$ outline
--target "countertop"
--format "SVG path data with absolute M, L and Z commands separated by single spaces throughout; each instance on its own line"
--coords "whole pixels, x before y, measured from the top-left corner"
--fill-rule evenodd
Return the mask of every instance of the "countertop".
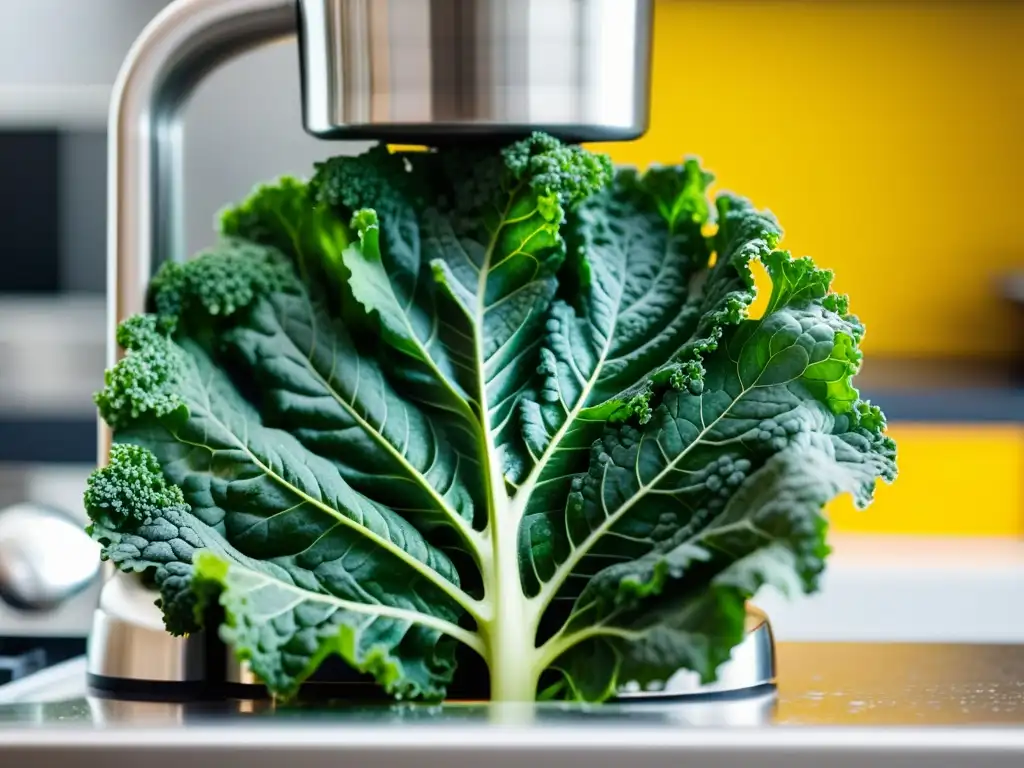
M 23 700 L 0 705 L 0 764 L 29 765 L 33 758 L 58 760 L 64 768 L 138 761 L 149 768 L 245 765 L 254 768 L 295 760 L 306 766 L 377 768 L 411 764 L 426 768 L 467 764 L 498 768 L 585 765 L 589 768 L 676 766 L 768 766 L 772 768 L 884 766 L 969 765 L 973 768 L 1024 765 L 1024 646 L 992 645 L 781 643 L 778 648 L 779 690 L 740 700 L 689 702 L 638 702 L 587 708 L 555 705 L 498 708 L 472 704 L 435 706 L 274 708 L 268 705 L 198 706 L 105 701 L 86 697 L 80 661 L 52 673 L 44 686 L 21 686 Z

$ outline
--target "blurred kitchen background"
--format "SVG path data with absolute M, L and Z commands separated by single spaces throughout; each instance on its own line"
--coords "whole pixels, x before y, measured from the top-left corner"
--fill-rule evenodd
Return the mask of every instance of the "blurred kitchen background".
M 698 154 L 726 187 L 774 210 L 788 233 L 783 245 L 836 271 L 838 289 L 853 295 L 853 308 L 868 326 L 861 390 L 886 410 L 899 445 L 901 478 L 866 512 L 856 512 L 845 498 L 830 509 L 836 553 L 822 595 L 795 605 L 764 597 L 781 638 L 1024 641 L 1024 611 L 1015 610 L 1024 578 L 1024 243 L 1024 146 L 1024 3 L 977 0 L 877 1 L 657 0 L 652 129 L 640 142 L 603 147 L 618 161 L 644 165 Z M 0 508 L 31 499 L 79 514 L 82 485 L 95 460 L 95 418 L 90 394 L 101 384 L 104 356 L 106 116 L 111 85 L 130 43 L 165 2 L 161 0 L 0 0 Z M 359 151 L 366 145 L 323 145 L 301 130 L 295 43 L 284 41 L 232 62 L 206 82 L 188 109 L 186 127 L 187 226 L 190 249 L 209 243 L 216 212 L 260 181 L 284 174 L 302 174 L 326 154 Z M 35 613 L 0 604 L 0 636 L 82 635 L 95 598 L 88 594 Z

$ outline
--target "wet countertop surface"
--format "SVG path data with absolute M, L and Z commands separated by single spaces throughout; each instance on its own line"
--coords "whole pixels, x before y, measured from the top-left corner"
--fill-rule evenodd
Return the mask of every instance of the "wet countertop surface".
M 1015 725 L 1024 728 L 1024 646 L 856 643 L 781 643 L 778 647 L 779 682 L 777 692 L 721 701 L 641 701 L 587 708 L 554 705 L 537 707 L 530 718 L 535 723 L 618 719 L 627 715 L 630 721 L 706 724 L 718 726 L 922 726 Z M 61 697 L 39 696 L 56 700 L 0 703 L 0 731 L 21 727 L 119 725 L 177 727 L 192 725 L 258 722 L 263 726 L 272 722 L 389 723 L 422 724 L 495 720 L 490 707 L 467 702 L 441 706 L 407 704 L 392 706 L 343 704 L 274 706 L 268 703 L 196 704 L 191 705 L 117 701 L 86 696 L 83 677 L 80 692 L 73 683 Z
M 201 766 L 214 749 L 220 756 L 209 765 L 256 764 L 280 748 L 305 750 L 304 765 L 400 765 L 403 750 L 416 749 L 418 765 L 446 765 L 469 749 L 482 761 L 488 749 L 496 750 L 494 760 L 510 750 L 540 768 L 545 762 L 523 752 L 534 748 L 541 755 L 568 749 L 579 758 L 587 753 L 587 765 L 623 765 L 612 760 L 616 750 L 631 749 L 655 761 L 630 757 L 633 767 L 674 764 L 688 754 L 700 765 L 728 765 L 732 762 L 700 762 L 714 755 L 758 755 L 750 764 L 802 766 L 801 755 L 834 755 L 841 765 L 869 765 L 867 761 L 899 754 L 908 760 L 899 765 L 918 765 L 912 757 L 972 755 L 972 766 L 1024 765 L 1024 646 L 993 645 L 783 643 L 778 646 L 779 690 L 746 698 L 717 701 L 635 702 L 588 708 L 550 705 L 496 708 L 478 704 L 367 706 L 348 704 L 276 707 L 267 704 L 195 705 L 144 703 L 96 699 L 85 695 L 84 682 L 65 681 L 60 696 L 38 691 L 37 698 L 0 705 L 0 758 L 60 753 L 65 767 L 114 756 L 119 749 L 158 768 L 163 758 L 181 761 L 184 749 Z M 361 750 L 357 762 L 337 762 L 340 752 Z M 674 755 L 675 762 L 658 762 L 658 756 Z M 866 761 L 843 763 L 843 755 Z

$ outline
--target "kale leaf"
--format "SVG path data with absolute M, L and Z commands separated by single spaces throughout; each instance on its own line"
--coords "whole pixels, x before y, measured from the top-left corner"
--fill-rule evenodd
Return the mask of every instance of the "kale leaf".
M 107 464 L 93 473 L 86 495 L 91 533 L 119 570 L 146 575 L 157 590 L 168 631 L 181 635 L 201 629 L 207 601 L 218 600 L 227 618 L 220 634 L 276 696 L 289 697 L 333 653 L 398 698 L 440 700 L 455 680 L 463 648 L 487 662 L 493 700 L 523 700 L 542 695 L 601 702 L 627 683 L 656 684 L 686 668 L 710 682 L 745 632 L 746 602 L 768 584 L 793 595 L 815 591 L 827 557 L 825 504 L 844 492 L 866 507 L 878 482 L 896 478 L 895 448 L 880 410 L 861 400 L 851 381 L 860 367 L 863 326 L 831 288 L 832 274 L 778 248 L 783 232 L 774 217 L 733 194 L 710 195 L 713 177 L 694 160 L 647 170 L 613 169 L 607 157 L 537 134 L 508 146 L 399 154 L 384 147 L 319 164 L 309 182 L 288 178 L 262 187 L 222 217 L 220 241 L 188 262 L 165 265 L 150 283 L 149 312 L 125 320 L 117 336 L 124 351 L 95 400 L 116 438 Z M 753 318 L 755 260 L 765 267 L 773 283 L 766 311 Z

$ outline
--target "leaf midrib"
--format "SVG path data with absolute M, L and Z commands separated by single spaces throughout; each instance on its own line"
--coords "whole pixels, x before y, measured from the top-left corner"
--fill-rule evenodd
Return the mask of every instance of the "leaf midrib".
M 588 408 L 586 403 L 598 380 L 612 348 L 615 336 L 614 332 L 622 313 L 622 304 L 625 293 L 626 277 L 629 258 L 625 255 L 622 266 L 624 279 L 618 282 L 619 290 L 615 307 L 614 319 L 590 378 L 586 381 L 575 404 L 566 415 L 566 419 L 549 441 L 548 445 L 536 462 L 525 480 L 517 489 L 516 496 L 523 499 L 516 507 L 518 518 L 524 516 L 532 494 L 552 457 L 557 451 L 562 440 L 575 424 L 580 414 Z M 669 258 L 672 241 L 670 230 L 662 257 L 662 266 L 659 270 L 657 278 L 663 273 L 664 265 Z
M 748 387 L 744 387 L 723 412 L 709 424 L 705 425 L 691 443 L 670 462 L 649 482 L 640 486 L 637 492 L 613 513 L 604 517 L 601 522 L 584 540 L 579 546 L 573 546 L 568 558 L 560 564 L 551 578 L 544 585 L 535 597 L 529 599 L 539 605 L 538 614 L 541 614 L 564 583 L 573 570 L 586 555 L 590 548 L 642 498 L 653 488 L 657 486 L 695 447 L 702 444 L 703 437 L 730 413 L 734 406 L 738 403 L 752 390 L 759 386 L 758 381 L 768 367 L 767 363 L 753 383 Z M 602 488 L 608 470 L 606 466 L 602 476 Z M 637 458 L 642 447 L 643 437 L 637 450 Z M 737 381 L 743 381 L 737 369 Z M 604 507 L 604 497 L 602 489 L 601 502 Z M 769 363 L 777 354 L 769 356 Z
M 486 391 L 486 356 L 484 350 L 484 331 L 486 312 L 486 292 L 491 260 L 501 232 L 507 224 L 509 214 L 523 183 L 519 183 L 509 191 L 507 201 L 486 247 L 478 273 L 475 311 L 472 319 L 479 409 L 479 421 L 483 455 L 485 462 L 484 470 L 488 501 L 488 526 L 491 530 L 492 550 L 497 556 L 501 544 L 496 538 L 497 530 L 501 527 L 496 523 L 500 508 L 506 506 L 507 498 L 504 492 L 503 483 L 499 482 L 494 461 L 496 452 L 490 422 Z

